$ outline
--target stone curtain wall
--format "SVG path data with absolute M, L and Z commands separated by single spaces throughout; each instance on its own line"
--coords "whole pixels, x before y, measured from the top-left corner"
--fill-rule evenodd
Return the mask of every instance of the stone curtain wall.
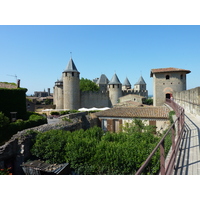
M 104 107 L 110 107 L 111 105 L 111 103 L 109 97 L 109 93 L 107 92 L 98 92 L 84 91 L 86 92 L 81 92 L 81 108 L 85 107 L 86 108 L 90 108 L 95 107 L 99 108 Z
M 196 88 L 179 92 L 175 92 L 173 93 L 173 97 L 176 103 L 177 103 L 184 108 L 186 112 L 190 112 L 190 113 L 195 115 L 200 118 L 200 87 L 198 87 Z

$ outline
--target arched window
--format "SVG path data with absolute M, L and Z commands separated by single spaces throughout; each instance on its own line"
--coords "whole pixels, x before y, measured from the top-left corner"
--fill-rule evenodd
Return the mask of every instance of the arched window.
M 168 75 L 166 75 L 166 80 L 169 80 L 170 78 L 170 76 Z

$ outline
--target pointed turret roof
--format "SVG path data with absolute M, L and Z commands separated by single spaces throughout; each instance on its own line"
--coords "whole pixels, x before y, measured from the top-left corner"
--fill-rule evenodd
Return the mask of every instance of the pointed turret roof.
M 63 82 L 63 77 L 62 75 L 60 79 L 59 80 L 58 78 L 56 82 Z
M 146 83 L 143 78 L 142 76 L 141 76 L 138 81 L 135 85 L 146 85 Z
M 108 84 L 121 84 L 121 82 L 120 82 L 118 77 L 117 77 L 116 73 L 115 73 L 112 78 Z
M 124 80 L 123 86 L 131 86 L 131 84 L 126 76 L 125 82 Z
M 105 74 L 102 74 L 98 80 L 97 80 L 96 84 L 108 84 L 109 81 Z
M 65 71 L 63 72 L 78 72 L 78 71 L 76 67 L 72 58 L 71 58 Z

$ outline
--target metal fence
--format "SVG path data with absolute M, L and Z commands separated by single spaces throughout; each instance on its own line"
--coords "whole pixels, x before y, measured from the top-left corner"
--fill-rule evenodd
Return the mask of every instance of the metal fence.
M 141 175 L 144 170 L 148 165 L 154 155 L 159 149 L 160 147 L 160 175 L 171 175 L 173 172 L 175 165 L 176 158 L 179 150 L 179 147 L 182 136 L 184 129 L 184 109 L 172 100 L 167 98 L 166 103 L 175 111 L 176 115 L 176 119 L 172 125 L 170 127 L 163 137 L 152 152 L 147 159 L 136 173 L 135 175 Z M 165 140 L 171 133 L 171 137 L 172 145 L 169 153 L 169 157 L 166 157 L 165 152 Z

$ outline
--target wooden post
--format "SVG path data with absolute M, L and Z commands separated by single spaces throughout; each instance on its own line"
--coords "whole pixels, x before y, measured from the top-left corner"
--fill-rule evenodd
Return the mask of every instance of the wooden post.
M 164 139 L 160 146 L 160 169 L 161 175 L 165 175 L 165 156 L 164 143 Z

